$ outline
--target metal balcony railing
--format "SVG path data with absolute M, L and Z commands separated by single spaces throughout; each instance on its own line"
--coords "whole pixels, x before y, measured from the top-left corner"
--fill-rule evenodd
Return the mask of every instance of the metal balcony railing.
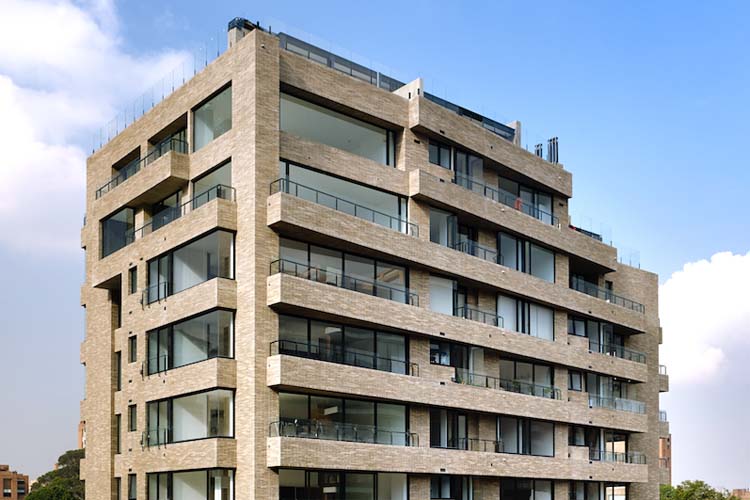
M 501 255 L 499 255 L 497 251 L 483 246 L 472 240 L 462 240 L 449 247 L 456 250 L 482 259 L 491 262 L 503 265 L 503 259 Z
M 495 453 L 503 453 L 504 450 L 502 441 L 489 440 L 476 438 L 453 438 L 455 439 L 450 439 L 443 445 L 430 443 L 430 447 L 432 448 L 458 450 L 473 451 Z
M 632 350 L 613 344 L 605 344 L 593 341 L 589 341 L 589 351 L 600 353 L 640 363 L 646 363 L 646 355 L 640 352 Z
M 625 411 L 633 413 L 642 414 L 646 414 L 646 406 L 643 402 L 621 398 L 604 397 L 588 394 L 589 406 L 593 408 L 595 407 L 611 409 L 621 411 Z
M 316 420 L 283 418 L 270 424 L 269 431 L 269 437 L 289 437 L 350 442 L 415 447 L 420 445 L 417 433 L 401 431 L 395 431 L 376 426 Z
M 283 192 L 327 207 L 369 221 L 387 228 L 417 237 L 419 233 L 418 226 L 408 221 L 367 207 L 295 182 L 281 177 L 270 184 L 270 195 L 279 192 Z
M 570 288 L 583 293 L 640 313 L 645 313 L 645 306 L 630 299 L 619 296 L 608 290 L 601 288 L 596 285 L 576 276 L 571 276 L 570 281 Z
M 613 452 L 602 450 L 590 449 L 589 458 L 592 461 L 598 461 L 622 463 L 633 464 L 647 464 L 646 455 L 640 452 Z
M 286 274 L 358 292 L 412 305 L 418 306 L 419 299 L 417 294 L 404 287 L 399 287 L 374 281 L 357 278 L 336 272 L 307 265 L 284 259 L 277 259 L 270 264 L 270 275 L 279 274 Z
M 489 186 L 482 182 L 470 177 L 456 173 L 453 180 L 454 183 L 469 190 L 480 194 L 487 198 L 524 213 L 547 224 L 559 227 L 559 220 L 556 216 L 525 202 L 519 197 L 511 193 L 495 187 Z
M 466 369 L 456 368 L 454 382 L 463 384 L 500 390 L 550 399 L 561 400 L 561 393 L 560 389 L 555 387 L 536 384 L 518 380 L 509 380 L 487 375 L 473 373 Z
M 380 357 L 373 354 L 338 348 L 325 347 L 308 342 L 300 342 L 289 340 L 277 340 L 270 343 L 270 355 L 282 354 L 365 368 L 375 369 L 381 371 L 414 376 L 419 376 L 419 364 L 397 359 Z
M 503 318 L 493 313 L 483 311 L 468 306 L 454 307 L 454 316 L 463 318 L 493 326 L 499 327 L 503 327 Z
M 144 157 L 133 161 L 121 169 L 105 184 L 96 190 L 95 197 L 97 199 L 110 191 L 168 152 L 172 151 L 185 154 L 188 152 L 188 144 L 184 141 L 171 137 L 155 146 L 153 150 Z

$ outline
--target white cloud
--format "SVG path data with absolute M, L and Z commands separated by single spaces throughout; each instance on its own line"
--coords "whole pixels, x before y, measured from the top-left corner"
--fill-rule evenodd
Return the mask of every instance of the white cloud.
M 49 254 L 78 255 L 78 243 L 84 205 L 85 158 L 90 152 L 90 139 L 102 124 L 113 116 L 118 108 L 133 99 L 170 71 L 185 58 L 185 54 L 171 51 L 145 56 L 135 56 L 125 52 L 117 33 L 117 14 L 110 0 L 93 0 L 78 4 L 65 0 L 0 0 L 0 150 L 4 151 L 0 169 L 0 245 L 17 251 Z
M 750 280 L 750 252 L 744 255 L 723 252 L 713 255 L 711 259 L 685 264 L 682 270 L 674 273 L 660 289 L 659 296 L 661 321 L 664 333 L 664 342 L 661 348 L 661 358 L 668 367 L 671 381 L 675 383 L 708 383 L 721 376 L 727 357 L 738 349 L 750 350 L 750 296 L 747 290 L 747 284 Z

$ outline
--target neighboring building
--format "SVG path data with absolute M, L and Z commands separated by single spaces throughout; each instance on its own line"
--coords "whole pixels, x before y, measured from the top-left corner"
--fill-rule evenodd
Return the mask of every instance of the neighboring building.
M 659 442 L 659 463 L 661 470 L 661 484 L 671 484 L 672 459 L 671 440 L 671 434 L 669 434 L 665 437 L 660 435 Z M 665 413 L 660 411 L 660 418 L 663 415 L 664 420 L 661 422 L 667 422 Z
M 659 436 L 668 437 L 668 424 L 660 420 L 659 395 L 669 384 L 657 361 L 660 341 L 656 275 L 618 262 L 616 250 L 595 233 L 570 226 L 568 210 L 573 176 L 557 162 L 557 140 L 531 154 L 522 148 L 520 124 L 503 125 L 430 95 L 420 79 L 404 84 L 284 34 L 271 34 L 241 19 L 230 22 L 229 50 L 88 158 L 85 226 L 81 235 L 86 254 L 86 280 L 81 292 L 88 319 L 80 357 L 86 368 L 86 397 L 80 408 L 86 431 L 86 457 L 80 464 L 88 498 L 97 499 L 431 499 L 653 499 L 659 496 Z M 602 198 L 632 195 L 604 185 Z M 457 40 L 471 50 L 474 42 Z
M 0 464 L 0 483 L 2 486 L 2 499 L 19 500 L 24 499 L 29 491 L 29 476 L 21 474 L 16 471 L 11 471 L 9 465 L 4 465 Z
M 750 489 L 735 489 L 733 490 L 732 491 L 732 496 L 736 497 L 739 500 L 750 500 Z

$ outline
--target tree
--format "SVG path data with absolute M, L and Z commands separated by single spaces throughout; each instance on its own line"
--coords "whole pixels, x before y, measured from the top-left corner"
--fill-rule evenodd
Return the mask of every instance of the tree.
M 716 490 L 706 483 L 702 481 L 686 481 L 675 487 L 668 485 L 662 485 L 660 488 L 660 500 L 740 500 L 736 497 L 723 490 Z
M 85 450 L 81 449 L 79 450 L 71 450 L 66 452 L 58 458 L 57 468 L 40 476 L 37 480 L 32 491 L 27 495 L 26 500 L 84 500 L 84 492 L 83 483 L 79 480 L 80 461 L 85 455 Z

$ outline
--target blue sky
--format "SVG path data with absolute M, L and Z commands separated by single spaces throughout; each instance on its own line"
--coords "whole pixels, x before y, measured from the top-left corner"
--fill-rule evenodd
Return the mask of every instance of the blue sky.
M 748 384 L 742 365 L 750 351 L 750 305 L 741 283 L 750 276 L 750 226 L 746 216 L 750 177 L 745 150 L 750 83 L 747 46 L 750 4 L 739 2 L 413 2 L 397 5 L 345 2 L 124 1 L 113 5 L 106 1 L 0 0 L 5 15 L 0 20 L 0 115 L 17 117 L 0 127 L 0 148 L 11 153 L 0 173 L 0 255 L 7 265 L 0 300 L 4 320 L 0 335 L 0 379 L 4 380 L 4 403 L 14 411 L 0 411 L 0 459 L 35 476 L 50 468 L 59 453 L 74 446 L 83 376 L 77 354 L 83 335 L 83 317 L 78 298 L 83 272 L 78 240 L 83 204 L 83 173 L 89 134 L 164 74 L 187 52 L 225 34 L 227 21 L 238 15 L 280 29 L 279 21 L 374 61 L 394 69 L 393 76 L 403 79 L 424 77 L 427 90 L 501 121 L 521 120 L 528 143 L 558 135 L 561 160 L 574 176 L 573 214 L 593 218 L 609 227 L 616 244 L 639 251 L 642 266 L 660 274 L 666 359 L 671 360 L 672 392 L 662 397 L 674 433 L 675 479 L 703 478 L 718 486 L 741 487 L 750 475 L 747 432 L 740 438 L 729 431 L 749 410 L 737 395 L 747 394 Z M 712 311 L 704 306 L 709 297 L 719 299 Z M 727 422 L 712 434 L 718 418 Z

